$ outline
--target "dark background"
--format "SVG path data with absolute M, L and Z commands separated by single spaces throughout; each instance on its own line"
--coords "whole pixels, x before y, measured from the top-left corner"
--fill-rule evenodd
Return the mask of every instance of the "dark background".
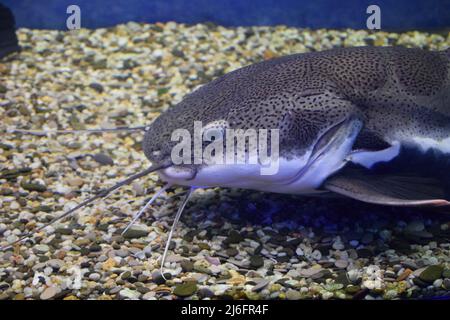
M 446 29 L 450 27 L 450 0 L 310 0 L 109 0 L 0 0 L 4 4 L 11 8 L 14 13 L 18 27 L 22 27 L 46 29 L 66 29 L 66 8 L 73 3 L 81 7 L 81 26 L 88 28 L 106 27 L 130 21 L 143 22 L 158 22 L 173 21 L 187 23 L 211 22 L 226 26 L 269 25 L 281 24 L 298 27 L 321 28 L 345 28 L 366 29 L 366 8 L 373 3 L 381 7 L 381 26 L 383 30 L 440 29 Z

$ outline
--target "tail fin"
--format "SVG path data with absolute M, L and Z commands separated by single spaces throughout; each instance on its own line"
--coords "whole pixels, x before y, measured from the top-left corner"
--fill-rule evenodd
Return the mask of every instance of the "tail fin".
M 4 57 L 13 52 L 19 51 L 20 49 L 15 31 L 15 22 L 14 17 L 10 9 L 0 3 L 0 59 Z

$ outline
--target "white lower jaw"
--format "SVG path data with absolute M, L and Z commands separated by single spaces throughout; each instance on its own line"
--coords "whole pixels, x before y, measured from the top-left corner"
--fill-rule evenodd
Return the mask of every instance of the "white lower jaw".
M 211 187 L 222 187 L 239 188 L 270 192 L 292 194 L 310 194 L 322 192 L 317 190 L 326 178 L 344 166 L 346 162 L 346 158 L 349 153 L 354 140 L 349 138 L 340 146 L 312 163 L 304 173 L 302 170 L 308 162 L 309 155 L 288 160 L 284 158 L 280 158 L 278 172 L 273 175 L 261 175 L 261 166 L 257 164 L 252 164 L 214 165 L 201 168 L 194 177 L 193 173 L 190 169 L 174 168 L 170 167 L 159 172 L 160 178 L 175 185 Z
M 159 172 L 161 179 L 176 185 L 210 187 L 227 187 L 240 188 L 279 193 L 296 194 L 308 194 L 322 192 L 317 190 L 328 177 L 343 167 L 347 161 L 346 159 L 350 153 L 356 137 L 362 127 L 362 123 L 357 119 L 344 123 L 335 134 L 332 140 L 320 152 L 316 151 L 310 160 L 313 147 L 303 155 L 293 159 L 279 158 L 278 169 L 274 175 L 263 175 L 261 166 L 257 161 L 240 164 L 211 165 L 200 168 L 194 176 L 192 169 L 180 167 L 171 167 L 164 169 Z

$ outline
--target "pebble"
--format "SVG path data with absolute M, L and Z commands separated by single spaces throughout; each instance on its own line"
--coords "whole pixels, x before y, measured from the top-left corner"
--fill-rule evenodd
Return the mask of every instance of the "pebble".
M 189 272 L 193 271 L 194 267 L 194 265 L 191 261 L 187 260 L 184 260 L 180 262 L 180 266 L 181 266 L 183 272 Z
M 192 282 L 185 282 L 187 283 L 180 284 L 175 287 L 173 291 L 174 294 L 180 297 L 188 297 L 194 294 L 197 290 L 198 289 L 196 284 Z
M 420 273 L 419 277 L 422 281 L 426 282 L 431 283 L 438 279 L 442 276 L 443 269 L 445 269 L 442 266 L 438 265 L 431 265 L 433 266 L 429 266 L 424 270 Z
M 99 83 L 92 83 L 88 86 L 93 89 L 99 93 L 102 93 L 104 91 L 104 87 Z
M 65 264 L 63 260 L 57 259 L 49 259 L 46 264 L 50 267 L 58 270 L 62 268 Z
M 332 248 L 336 250 L 343 250 L 345 247 L 343 243 L 339 241 L 337 241 L 332 244 Z
M 206 287 L 201 287 L 197 292 L 198 297 L 201 299 L 207 298 L 211 298 L 215 296 L 214 292 L 213 291 Z
M 433 285 L 434 287 L 439 288 L 441 287 L 443 283 L 443 279 L 436 279 L 433 283 Z
M 130 271 L 124 271 L 124 272 L 120 274 L 120 278 L 123 280 L 126 280 L 130 278 L 132 274 Z
M 195 261 L 193 267 L 194 270 L 201 273 L 209 274 L 211 273 L 210 266 L 209 262 L 204 259 L 200 259 L 202 260 Z
M 353 269 L 349 271 L 348 270 L 347 277 L 348 275 L 348 279 L 351 283 L 355 284 L 359 282 L 361 278 L 359 271 L 357 269 Z
M 419 268 L 415 262 L 411 260 L 407 260 L 402 263 L 402 265 L 406 268 L 408 268 L 414 271 L 415 270 Z
M 306 269 L 302 269 L 300 272 L 301 275 L 305 277 L 311 277 L 316 274 L 322 271 L 322 269 L 320 268 L 311 268 L 313 267 Z
M 244 238 L 240 235 L 240 233 L 234 230 L 231 230 L 225 242 L 231 244 L 236 244 L 242 241 L 243 241 Z
M 155 292 L 150 291 L 150 292 L 145 293 L 142 297 L 143 300 L 154 300 L 155 298 Z
M 255 268 L 256 269 L 262 267 L 264 264 L 264 259 L 260 256 L 254 255 L 250 257 L 250 263 L 251 267 Z
M 318 261 L 318 260 L 322 259 L 322 253 L 318 250 L 314 250 L 311 254 L 311 258 Z
M 252 289 L 253 292 L 258 292 L 265 288 L 270 282 L 268 279 L 262 279 L 257 282 L 257 283 Z
M 126 288 L 119 291 L 119 296 L 124 299 L 137 300 L 141 295 L 142 294 L 137 291 Z
M 302 298 L 302 296 L 300 292 L 296 290 L 289 289 L 286 293 L 286 299 L 291 300 L 298 300 Z
M 33 251 L 38 254 L 43 254 L 47 253 L 50 249 L 48 245 L 42 244 L 38 244 L 40 245 L 37 245 L 33 247 Z
M 127 239 L 139 238 L 147 236 L 149 232 L 148 232 L 147 228 L 136 225 L 132 225 L 123 235 L 123 237 Z
M 109 156 L 105 154 L 101 153 L 97 153 L 97 154 L 92 155 L 92 158 L 98 163 L 102 165 L 114 165 L 114 163 L 113 159 Z
M 164 284 L 166 281 L 159 270 L 152 273 L 152 281 L 158 285 Z
M 407 268 L 408 269 L 406 269 L 398 276 L 397 281 L 402 281 L 408 278 L 413 272 L 412 270 Z
M 447 278 L 443 280 L 443 286 L 446 290 L 450 290 L 450 279 L 448 278 Z
M 450 278 L 450 269 L 447 268 L 443 270 L 442 275 L 443 278 Z
M 49 287 L 47 287 L 40 295 L 40 299 L 42 300 L 46 300 L 53 299 L 60 291 L 57 287 L 53 286 Z
M 233 247 L 231 247 L 226 250 L 226 254 L 231 257 L 233 257 L 237 255 L 239 253 L 237 249 Z
M 89 275 L 89 279 L 93 281 L 99 281 L 101 279 L 101 275 L 97 273 L 92 273 Z
M 348 265 L 348 261 L 340 259 L 338 260 L 336 260 L 335 263 L 334 263 L 337 268 L 343 269 L 347 267 Z

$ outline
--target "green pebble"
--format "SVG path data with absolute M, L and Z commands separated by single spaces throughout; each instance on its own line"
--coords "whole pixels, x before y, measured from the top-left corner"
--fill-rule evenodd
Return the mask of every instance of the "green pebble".
M 199 243 L 198 246 L 199 246 L 201 250 L 210 250 L 210 246 L 206 243 Z
M 360 287 L 359 286 L 351 285 L 349 286 L 345 289 L 346 293 L 351 294 L 355 294 L 360 291 Z
M 148 231 L 144 229 L 136 227 L 130 227 L 123 235 L 123 237 L 127 239 L 138 238 L 143 237 L 148 235 Z
M 132 275 L 130 271 L 126 271 L 122 273 L 120 277 L 122 280 L 125 280 L 131 277 L 131 275 Z
M 180 297 L 188 297 L 194 294 L 197 290 L 198 289 L 196 284 L 192 282 L 187 282 L 176 286 L 174 290 L 173 291 L 174 294 Z
M 443 266 L 437 265 L 430 265 L 432 266 L 428 266 L 419 276 L 419 278 L 423 281 L 430 283 L 431 283 L 440 278 L 441 278 L 442 274 L 444 269 Z
M 57 228 L 56 230 L 55 228 L 55 233 L 57 233 L 63 235 L 71 235 L 73 233 L 72 229 L 68 228 Z
M 44 185 L 37 183 L 31 183 L 22 181 L 21 183 L 21 187 L 26 190 L 31 191 L 43 192 L 47 190 L 47 187 Z
M 445 278 L 450 278 L 450 269 L 444 269 L 442 273 L 442 277 Z

